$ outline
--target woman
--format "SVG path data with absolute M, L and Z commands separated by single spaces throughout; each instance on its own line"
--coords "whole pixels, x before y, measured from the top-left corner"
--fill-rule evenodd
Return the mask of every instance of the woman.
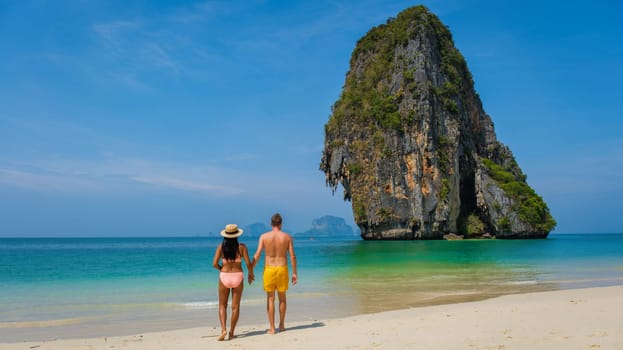
M 236 224 L 228 224 L 220 233 L 224 238 L 223 243 L 217 247 L 213 261 L 213 266 L 220 271 L 218 292 L 219 296 L 219 317 L 222 329 L 221 335 L 216 339 L 220 341 L 224 340 L 227 334 L 226 324 L 227 318 L 227 307 L 230 290 L 232 295 L 232 307 L 231 326 L 229 334 L 229 340 L 235 338 L 235 329 L 239 316 L 239 311 L 241 298 L 244 287 L 244 276 L 242 268 L 242 258 L 245 262 L 248 270 L 248 279 L 251 284 L 254 280 L 253 268 L 250 261 L 248 251 L 246 245 L 238 242 L 238 237 L 243 234 L 243 230 L 238 228 Z M 218 263 L 222 259 L 222 265 Z

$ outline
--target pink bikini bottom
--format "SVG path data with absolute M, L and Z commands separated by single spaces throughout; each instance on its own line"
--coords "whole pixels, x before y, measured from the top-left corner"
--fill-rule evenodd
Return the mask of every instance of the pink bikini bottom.
M 219 276 L 220 280 L 225 287 L 228 288 L 235 288 L 239 286 L 242 282 L 244 279 L 244 273 L 242 272 L 221 272 Z

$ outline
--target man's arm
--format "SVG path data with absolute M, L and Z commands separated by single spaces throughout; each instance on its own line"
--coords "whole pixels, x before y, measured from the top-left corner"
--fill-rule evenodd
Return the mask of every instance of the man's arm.
M 291 237 L 289 240 L 289 244 L 288 251 L 290 256 L 290 260 L 292 267 L 293 272 L 292 277 L 292 284 L 294 285 L 296 284 L 298 280 L 297 271 L 297 262 L 295 253 L 293 245 L 293 240 Z
M 258 247 L 256 252 L 253 257 L 251 264 L 254 269 L 260 257 L 261 253 L 264 248 L 263 237 L 265 236 L 261 235 L 258 242 Z

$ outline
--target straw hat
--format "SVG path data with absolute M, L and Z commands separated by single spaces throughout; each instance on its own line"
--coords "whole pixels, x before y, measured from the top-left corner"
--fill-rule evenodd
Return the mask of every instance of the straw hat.
M 226 228 L 220 232 L 220 235 L 226 238 L 235 238 L 243 234 L 243 230 L 239 228 L 236 224 L 228 224 L 224 227 Z

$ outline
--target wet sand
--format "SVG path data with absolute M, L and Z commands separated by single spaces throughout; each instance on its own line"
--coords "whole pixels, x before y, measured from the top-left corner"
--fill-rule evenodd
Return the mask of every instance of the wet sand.
M 424 349 L 623 349 L 623 286 L 614 286 L 508 295 L 486 300 L 445 305 L 419 307 L 341 318 L 298 321 L 287 324 L 289 330 L 275 335 L 265 335 L 265 324 L 241 325 L 238 330 L 238 337 L 230 341 L 216 342 L 220 329 L 213 327 L 203 327 L 123 336 L 80 339 L 67 339 L 39 342 L 11 343 L 0 343 L 0 349 L 138 349 L 270 349 L 278 347 L 292 349 L 345 349 L 349 348 Z

